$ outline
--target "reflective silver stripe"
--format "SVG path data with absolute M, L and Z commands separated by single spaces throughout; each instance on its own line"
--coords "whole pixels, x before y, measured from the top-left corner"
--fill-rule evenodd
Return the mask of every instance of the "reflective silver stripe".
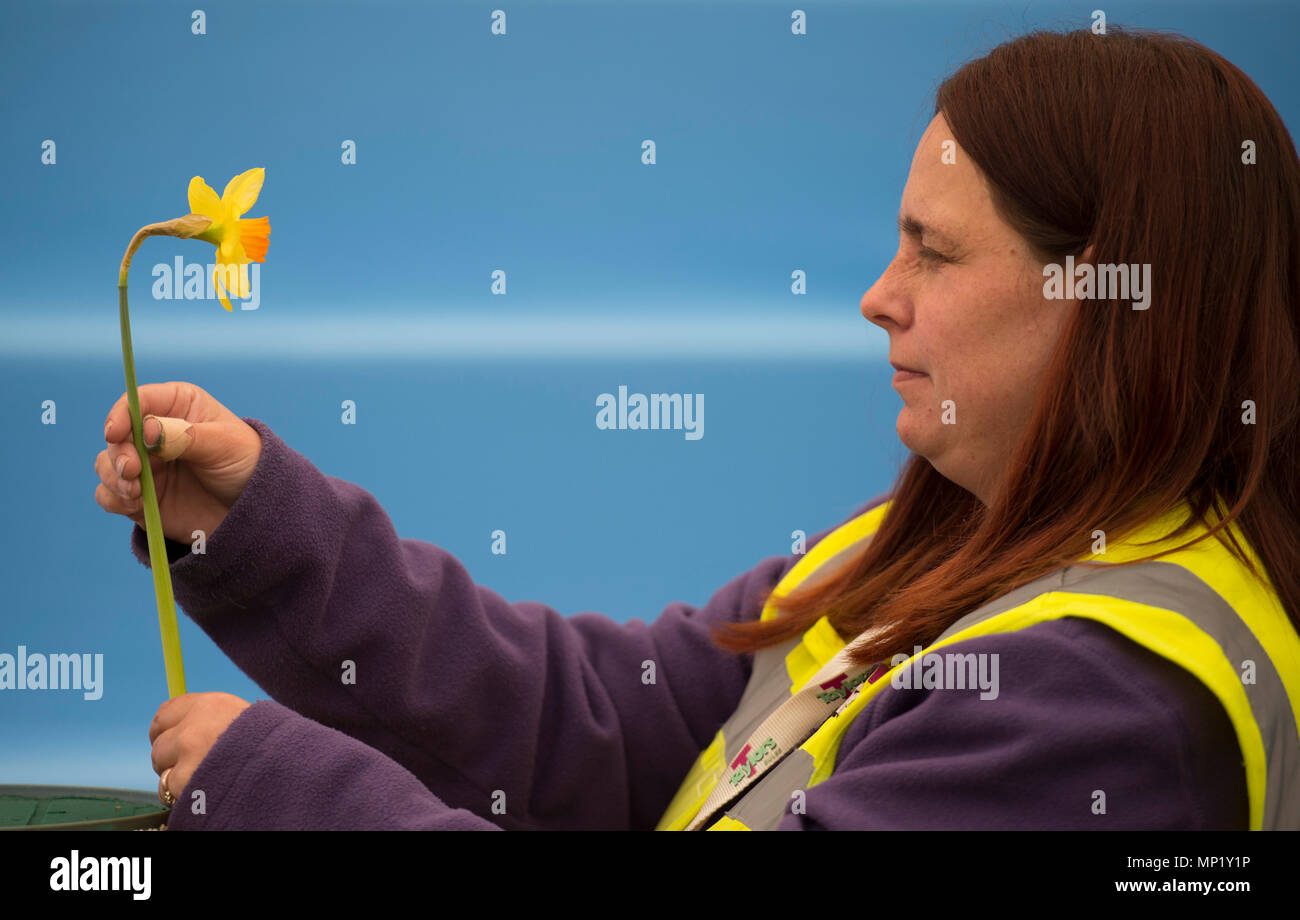
M 729 764 L 737 756 L 746 740 L 762 721 L 790 697 L 790 683 L 785 666 L 785 656 L 803 641 L 801 635 L 780 645 L 760 650 L 755 654 L 751 676 L 736 710 L 726 721 L 722 728 L 724 739 L 724 764 Z
M 862 549 L 866 541 L 870 540 L 874 536 L 875 530 L 847 545 L 827 558 L 801 581 L 797 587 L 800 591 L 806 586 L 812 586 L 820 583 L 838 572 L 840 567 L 850 562 Z
M 1288 695 L 1276 667 L 1260 642 L 1228 603 L 1196 574 L 1177 564 L 1157 560 L 1129 566 L 1101 567 L 1069 566 L 1030 583 L 959 619 L 938 638 L 944 639 L 982 621 L 1005 612 L 1045 592 L 1055 590 L 1115 597 L 1173 611 L 1187 618 L 1215 640 L 1236 670 L 1248 659 L 1256 663 L 1256 684 L 1242 684 L 1254 717 L 1260 728 L 1267 761 L 1267 775 L 1262 824 L 1263 829 L 1300 829 L 1300 737 Z
M 750 678 L 735 712 L 721 727 L 724 739 L 723 762 L 729 765 L 739 754 L 747 739 L 765 719 L 791 698 L 791 686 L 785 660 L 790 653 L 804 641 L 801 635 L 779 645 L 760 650 L 755 655 Z M 815 585 L 834 574 L 840 566 L 849 562 L 869 539 L 874 535 L 874 531 L 847 545 L 826 559 L 800 582 L 798 587 Z M 793 565 L 777 583 L 778 589 L 793 570 Z
M 749 735 L 791 695 L 790 679 L 786 669 L 785 658 L 804 640 L 802 635 L 775 646 L 760 650 L 755 655 L 750 678 L 735 712 L 722 726 L 724 741 L 724 763 L 729 764 L 737 756 Z M 799 587 L 815 585 L 827 578 L 855 556 L 865 541 L 874 536 L 874 530 L 831 555 L 801 581 Z M 793 565 L 776 584 L 779 589 L 793 570 Z
M 807 791 L 807 786 L 815 765 L 812 756 L 806 751 L 800 748 L 790 752 L 774 767 L 758 780 L 734 803 L 722 813 L 739 821 L 752 830 L 776 830 L 786 814 L 792 813 L 793 793 L 797 790 Z

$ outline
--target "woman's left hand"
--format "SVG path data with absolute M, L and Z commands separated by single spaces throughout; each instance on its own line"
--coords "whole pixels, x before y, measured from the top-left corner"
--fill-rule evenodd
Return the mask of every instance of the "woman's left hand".
M 152 744 L 152 762 L 155 772 L 160 775 L 159 794 L 161 799 L 166 791 L 176 798 L 184 790 L 196 769 L 221 734 L 251 703 L 228 693 L 218 692 L 187 693 L 168 700 L 160 706 L 151 723 L 149 733 Z M 160 777 L 170 768 L 165 789 Z

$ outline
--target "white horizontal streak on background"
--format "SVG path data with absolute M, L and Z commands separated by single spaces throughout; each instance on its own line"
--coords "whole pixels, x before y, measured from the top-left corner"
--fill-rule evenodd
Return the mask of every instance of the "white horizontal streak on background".
M 133 349 L 137 356 L 156 355 L 217 359 L 424 358 L 615 358 L 717 357 L 863 360 L 887 353 L 887 336 L 850 310 L 843 315 L 761 316 L 738 314 L 673 314 L 651 319 L 573 315 L 565 316 L 533 314 L 472 319 L 358 312 L 356 317 L 332 315 L 287 318 L 238 311 L 201 318 L 192 316 L 132 318 Z M 75 358 L 121 358 L 120 332 L 115 311 L 105 316 L 57 315 L 44 310 L 40 315 L 0 316 L 0 353 L 6 357 Z

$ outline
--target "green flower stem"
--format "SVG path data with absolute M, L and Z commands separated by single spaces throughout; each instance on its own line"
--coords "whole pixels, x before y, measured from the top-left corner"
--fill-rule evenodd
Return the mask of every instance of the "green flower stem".
M 177 618 L 170 576 L 170 566 L 165 545 L 149 454 L 144 444 L 142 420 L 134 367 L 129 322 L 127 282 L 127 271 L 125 265 L 119 275 L 119 299 L 121 334 L 127 396 L 134 444 L 142 464 L 142 497 L 148 545 L 158 609 L 163 653 L 169 697 L 186 694 L 183 663 L 179 639 Z

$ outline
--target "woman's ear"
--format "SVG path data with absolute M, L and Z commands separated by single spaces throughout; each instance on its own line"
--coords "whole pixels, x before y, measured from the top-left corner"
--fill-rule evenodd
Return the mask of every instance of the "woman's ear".
M 1092 263 L 1095 249 L 1092 245 L 1088 245 L 1076 258 L 1076 263 Z

